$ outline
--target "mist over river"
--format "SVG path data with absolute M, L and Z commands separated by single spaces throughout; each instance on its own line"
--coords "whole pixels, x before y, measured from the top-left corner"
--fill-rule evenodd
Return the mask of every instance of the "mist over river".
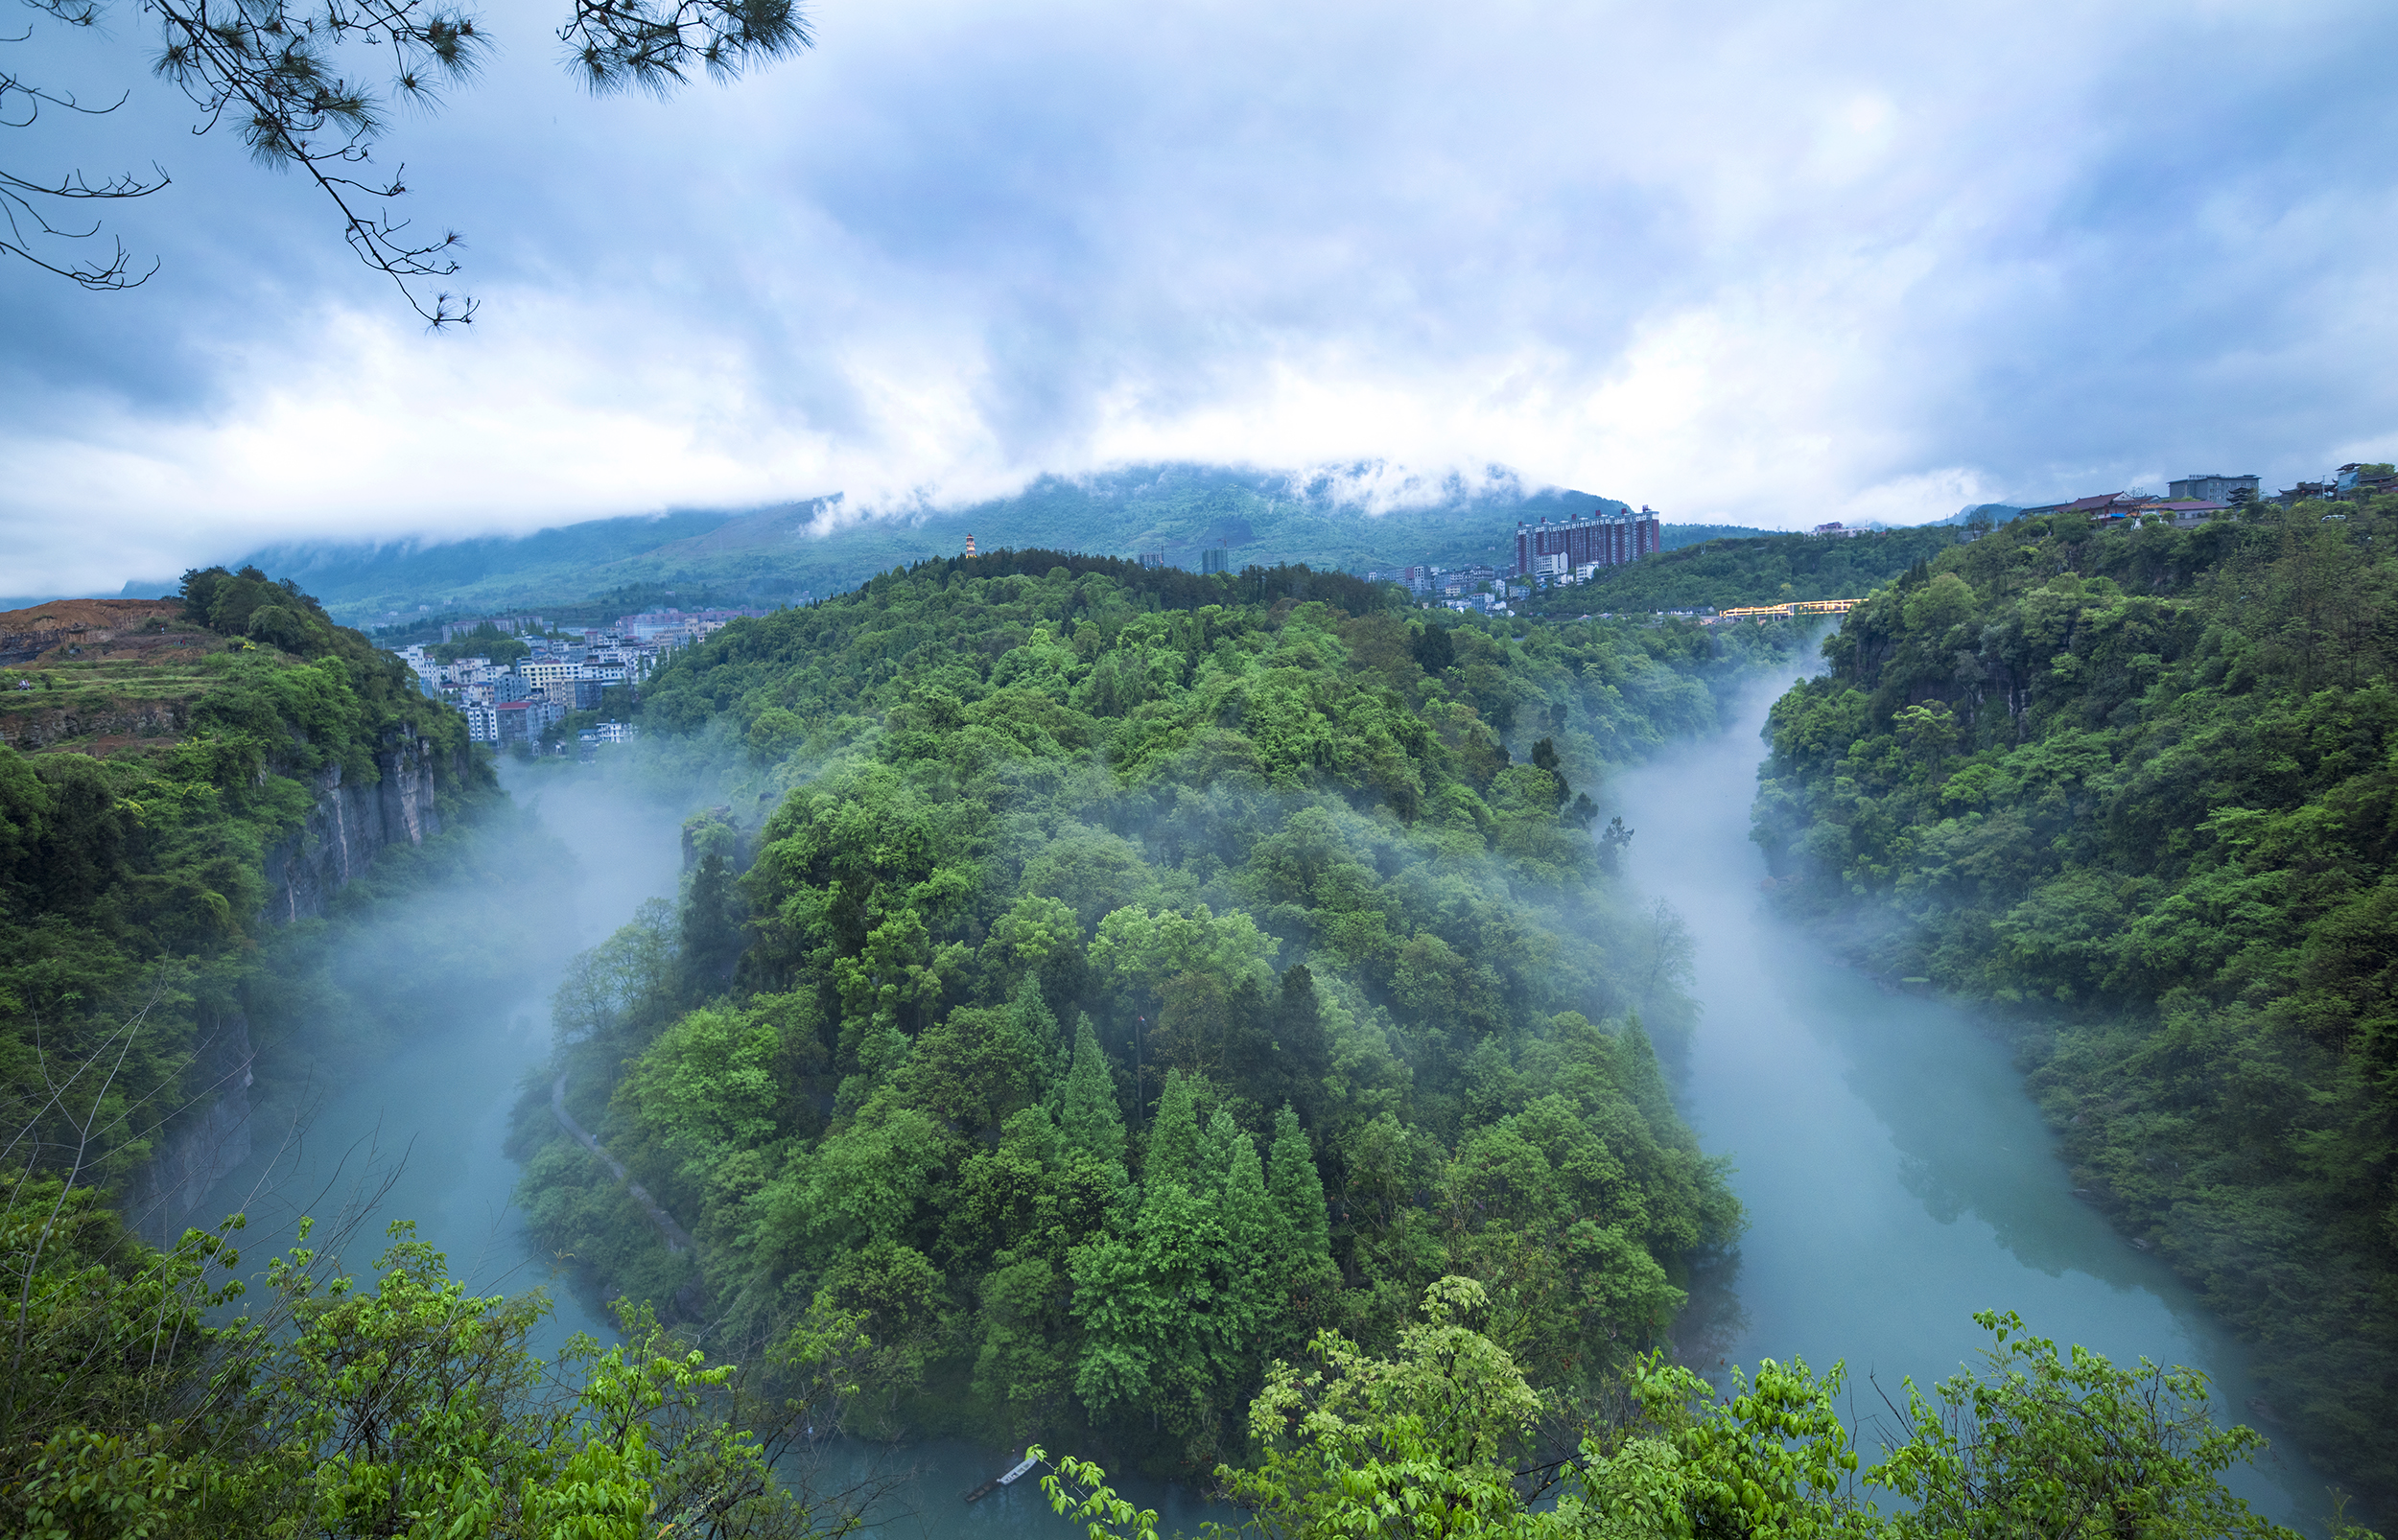
M 1859 1441 L 1869 1458 L 1894 1422 L 1874 1387 L 1904 1410 L 1906 1377 L 1924 1388 L 1978 1358 L 1988 1338 L 1969 1318 L 1979 1309 L 2015 1310 L 2034 1335 L 2084 1345 L 2128 1365 L 2140 1357 L 2201 1368 L 2213 1381 L 2215 1417 L 2276 1431 L 2256 1410 L 2246 1352 L 2160 1258 L 2140 1251 L 2073 1193 L 2065 1165 L 2007 1049 L 1946 1002 L 1885 990 L 1828 960 L 1820 945 L 1768 915 L 1761 902 L 1762 854 L 1748 836 L 1767 710 L 1797 675 L 1786 671 L 1747 690 L 1721 733 L 1616 779 L 1611 805 L 1634 830 L 1628 870 L 1639 890 L 1670 900 L 1692 927 L 1700 1018 L 1680 1087 L 1683 1108 L 1709 1155 L 1728 1156 L 1751 1224 L 1728 1269 L 1696 1292 L 1683 1349 L 1700 1369 L 1801 1357 L 1819 1373 L 1845 1359 Z M 2228 1484 L 2268 1518 L 2319 1533 L 2330 1480 L 2280 1438 L 2258 1467 L 2236 1473 Z
M 513 986 L 444 1019 L 422 1021 L 411 1039 L 314 1096 L 262 1097 L 251 1159 L 210 1189 L 207 1205 L 247 1212 L 246 1270 L 292 1247 L 298 1217 L 315 1215 L 319 1248 L 342 1212 L 372 1198 L 376 1204 L 342 1250 L 345 1271 L 364 1277 L 386 1245 L 386 1223 L 409 1219 L 477 1295 L 546 1290 L 554 1308 L 529 1345 L 548 1358 L 580 1331 L 611 1343 L 618 1336 L 586 1278 L 533 1243 L 512 1200 L 522 1168 L 505 1153 L 510 1116 L 527 1075 L 551 1053 L 551 999 L 572 952 L 602 942 L 648 899 L 674 898 L 681 869 L 681 818 L 688 810 L 623 791 L 598 771 L 544 765 L 537 773 L 504 758 L 497 766 L 508 793 L 574 859 L 573 870 L 558 872 L 553 899 L 566 910 L 564 948 L 524 958 Z M 879 1532 L 894 1537 L 1069 1533 L 1029 1479 L 967 1507 L 959 1496 L 1014 1463 L 1022 1449 L 939 1439 L 893 1448 L 835 1438 L 787 1458 L 784 1478 L 836 1492 L 863 1481 L 900 1482 L 877 1513 Z M 1160 1512 L 1162 1532 L 1194 1531 L 1203 1520 L 1238 1517 L 1190 1491 L 1111 1472 L 1121 1494 Z M 404 905 L 378 924 L 405 928 L 411 919 Z M 444 901 L 439 892 L 408 903 Z
M 1691 923 L 1702 1017 L 1681 1069 L 1683 1106 L 1708 1153 L 1729 1156 L 1751 1224 L 1733 1261 L 1697 1288 L 1683 1349 L 1702 1370 L 1800 1356 L 1819 1372 L 1845 1359 L 1851 1374 L 1848 1406 L 1869 1457 L 1892 1420 L 1873 1387 L 1903 1406 L 1905 1377 L 1926 1386 L 1975 1358 L 1987 1339 L 1969 1318 L 1977 1308 L 2015 1309 L 2036 1334 L 2085 1344 L 2118 1359 L 2190 1364 L 2212 1376 L 2220 1417 L 2257 1421 L 2245 1354 L 2159 1259 L 2138 1251 L 2069 1191 L 2068 1176 L 2006 1049 L 1943 1002 L 1887 992 L 1762 911 L 1762 858 L 1747 836 L 1765 711 L 1793 677 L 1786 671 L 1747 690 L 1723 732 L 1614 780 L 1610 805 L 1635 829 L 1628 869 L 1636 887 L 1668 899 Z M 256 1156 L 210 1194 L 218 1207 L 248 1206 L 244 1250 L 259 1260 L 288 1245 L 298 1212 L 327 1215 L 388 1179 L 377 1212 L 345 1250 L 350 1272 L 368 1269 L 388 1218 L 411 1218 L 479 1293 L 548 1288 L 556 1311 L 534 1344 L 547 1355 L 576 1331 L 612 1335 L 563 1262 L 535 1249 L 510 1203 L 520 1168 L 502 1150 L 520 1085 L 550 1050 L 549 999 L 571 951 L 601 941 L 648 898 L 673 896 L 680 863 L 678 809 L 619 792 L 599 772 L 533 773 L 503 761 L 510 792 L 577 860 L 555 889 L 571 915 L 572 946 L 526 959 L 513 987 L 420 1032 L 323 1098 L 296 1142 L 259 1127 Z M 890 1531 L 935 1536 L 1066 1533 L 1029 1480 L 969 1508 L 958 1495 L 1006 1466 L 1013 1451 L 940 1440 L 892 1450 L 837 1440 L 818 1450 L 816 1479 L 835 1488 L 868 1474 L 911 1476 L 883 1517 Z M 2285 1447 L 2232 1482 L 2259 1510 L 2281 1522 L 2317 1529 L 2328 1481 Z M 1170 1532 L 1234 1514 L 1137 1478 L 1120 1484 Z
M 502 1150 L 523 1077 L 551 1051 L 550 998 L 573 951 L 594 945 L 629 920 L 643 900 L 674 896 L 680 869 L 680 821 L 674 809 L 615 790 L 597 774 L 535 780 L 505 758 L 498 769 L 511 795 L 575 860 L 557 875 L 552 900 L 564 911 L 560 950 L 525 956 L 507 987 L 441 1019 L 422 1021 L 411 1038 L 294 1108 L 270 1102 L 253 1119 L 253 1158 L 216 1184 L 208 1200 L 218 1209 L 243 1208 L 250 1219 L 242 1248 L 258 1261 L 288 1247 L 300 1214 L 316 1216 L 319 1247 L 343 1209 L 380 1193 L 374 1211 L 343 1249 L 346 1271 L 364 1276 L 385 1246 L 385 1224 L 411 1219 L 476 1294 L 515 1293 L 547 1286 L 556 1309 L 532 1343 L 538 1353 L 552 1355 L 577 1330 L 613 1340 L 608 1323 L 572 1287 L 557 1259 L 535 1250 L 511 1202 L 520 1169 Z M 406 926 L 405 908 L 383 924 Z M 408 904 L 445 901 L 439 892 Z

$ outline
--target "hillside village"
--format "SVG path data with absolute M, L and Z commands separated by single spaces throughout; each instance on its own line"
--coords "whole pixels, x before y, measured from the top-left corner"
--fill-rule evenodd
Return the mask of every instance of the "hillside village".
M 539 615 L 487 617 L 444 623 L 441 643 L 413 643 L 398 651 L 426 695 L 460 710 L 473 742 L 566 752 L 566 724 L 575 716 L 574 737 L 586 754 L 602 744 L 631 741 L 637 730 L 620 719 L 589 720 L 599 713 L 629 706 L 641 683 L 651 676 L 674 649 L 716 632 L 739 618 L 764 615 L 756 609 L 711 609 L 689 613 L 670 609 L 624 616 L 612 627 L 551 628 Z M 480 643 L 480 654 L 461 650 Z

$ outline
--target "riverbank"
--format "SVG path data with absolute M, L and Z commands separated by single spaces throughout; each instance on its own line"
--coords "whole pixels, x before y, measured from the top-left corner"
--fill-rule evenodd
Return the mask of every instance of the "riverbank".
M 323 1235 L 342 1214 L 371 1206 L 347 1258 L 351 1272 L 362 1271 L 382 1247 L 384 1225 L 394 1218 L 415 1222 L 418 1236 L 448 1254 L 454 1273 L 479 1295 L 546 1288 L 554 1308 L 533 1345 L 552 1354 L 578 1330 L 611 1341 L 614 1329 L 597 1296 L 577 1289 L 573 1260 L 535 1247 L 512 1202 L 518 1167 L 503 1154 L 519 1090 L 548 1062 L 550 996 L 574 951 L 603 938 L 647 899 L 672 895 L 680 869 L 680 824 L 672 809 L 621 792 L 597 773 L 528 784 L 521 768 L 505 759 L 499 765 L 503 785 L 561 863 L 544 899 L 558 906 L 552 945 L 497 973 L 502 987 L 441 1004 L 370 1055 L 346 1056 L 340 1085 L 279 1085 L 257 1115 L 251 1157 L 212 1187 L 204 1202 L 219 1212 L 246 1211 L 245 1251 L 263 1259 L 288 1247 L 302 1214 L 316 1216 Z M 434 890 L 358 927 L 356 945 L 370 958 L 411 957 L 428 910 L 470 897 Z
M 1694 1308 L 1683 1341 L 1704 1368 L 1800 1356 L 1818 1370 L 1846 1361 L 1861 1440 L 1869 1450 L 1894 1422 L 1880 1397 L 1904 1405 L 1903 1379 L 1927 1387 L 1975 1356 L 1985 1340 L 1969 1318 L 1976 1309 L 2016 1309 L 2034 1332 L 2129 1361 L 2190 1364 L 2215 1382 L 2219 1420 L 2258 1422 L 2247 1351 L 2159 1257 L 2137 1250 L 2080 1198 L 2007 1047 L 1945 1000 L 1886 991 L 1869 976 L 1834 964 L 1813 938 L 1767 915 L 1760 900 L 1765 866 L 1747 830 L 1765 712 L 1797 671 L 1758 681 L 1721 734 L 1618 778 L 1611 795 L 1637 835 L 1628 854 L 1633 880 L 1681 910 L 1696 941 L 1694 992 L 1704 1013 L 1682 1067 L 1681 1105 L 1708 1153 L 1733 1160 L 1732 1184 L 1751 1221 L 1733 1263 Z M 2260 1512 L 2284 1524 L 2319 1529 L 2330 1479 L 2285 1443 L 2229 1483 Z

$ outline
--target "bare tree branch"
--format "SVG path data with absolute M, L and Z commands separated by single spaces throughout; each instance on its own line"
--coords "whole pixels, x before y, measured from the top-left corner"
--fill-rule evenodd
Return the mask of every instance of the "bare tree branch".
M 36 181 L 0 168 L 0 218 L 8 225 L 0 249 L 95 292 L 137 288 L 157 270 L 157 264 L 135 275 L 131 255 L 116 241 L 106 259 L 73 261 L 44 255 L 59 243 L 88 240 L 99 234 L 98 222 L 83 229 L 60 228 L 44 216 L 37 199 L 78 201 L 129 199 L 148 196 L 170 184 L 164 169 L 154 167 L 153 179 L 128 175 L 94 183 L 79 172 L 61 175 L 56 181 Z M 12 72 L 0 71 L 0 128 L 25 128 L 38 121 L 45 106 L 91 117 L 114 112 L 126 101 L 123 95 L 106 107 L 85 107 L 70 93 L 56 92 L 30 83 Z M 77 9 L 60 0 L 29 0 L 69 25 L 89 25 L 88 8 Z M 31 33 L 0 39 L 6 42 L 25 42 Z
M 435 330 L 471 322 L 478 303 L 435 287 L 458 272 L 458 233 L 418 238 L 388 208 L 408 191 L 400 173 L 387 179 L 363 173 L 396 104 L 436 110 L 444 88 L 467 82 L 480 68 L 488 42 L 473 12 L 435 0 L 141 0 L 163 35 L 153 72 L 177 86 L 200 111 L 196 135 L 230 121 L 254 157 L 268 166 L 302 170 L 336 207 L 346 242 L 364 264 L 389 278 L 411 307 Z M 558 33 L 573 69 L 596 92 L 636 85 L 664 95 L 684 84 L 696 69 L 719 81 L 812 46 L 812 38 L 794 0 L 576 0 L 573 17 Z M 148 197 L 170 183 L 165 172 L 93 181 L 77 173 L 40 179 L 0 170 L 1 249 L 95 291 L 135 287 L 158 269 L 139 271 L 120 243 L 106 258 L 78 262 L 51 252 L 49 243 L 92 239 L 100 228 L 62 228 L 42 217 L 39 201 Z M 0 127 L 27 128 L 46 105 L 93 115 L 116 109 L 82 107 L 74 98 L 0 72 Z M 66 27 L 94 27 L 102 16 L 103 0 L 26 0 L 35 10 Z

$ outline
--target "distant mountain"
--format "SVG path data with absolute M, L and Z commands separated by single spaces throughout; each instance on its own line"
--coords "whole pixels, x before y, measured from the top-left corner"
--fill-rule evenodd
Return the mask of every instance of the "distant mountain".
M 1199 568 L 1203 548 L 1223 542 L 1234 567 L 1292 561 L 1353 572 L 1423 561 L 1444 566 L 1511 563 L 1515 521 L 1627 509 L 1623 502 L 1565 489 L 1528 490 L 1504 472 L 1480 484 L 1386 485 L 1374 466 L 1302 475 L 1216 466 L 1166 463 L 1076 478 L 1042 477 L 1020 494 L 959 509 L 895 516 L 850 517 L 838 496 L 743 512 L 697 511 L 590 521 L 523 536 L 383 544 L 294 543 L 267 548 L 244 559 L 279 577 L 293 576 L 344 623 L 373 627 L 462 615 L 528 609 L 569 618 L 629 606 L 790 603 L 845 590 L 896 566 L 960 551 L 971 534 L 980 549 L 1050 548 L 1130 556 L 1155 552 L 1170 565 Z
M 2001 525 L 2010 522 L 2023 511 L 2022 506 L 1993 502 L 1987 502 L 1968 505 L 1953 515 L 1937 523 L 1947 525 L 1963 526 L 1972 523 L 1977 516 L 1987 515 L 1992 525 Z
M 464 616 L 529 611 L 583 622 L 644 607 L 788 604 L 845 591 L 892 567 L 960 551 L 971 534 L 981 549 L 1048 548 L 1130 556 L 1155 552 L 1170 565 L 1198 568 L 1204 548 L 1225 542 L 1232 566 L 1294 562 L 1354 572 L 1411 564 L 1512 566 L 1515 522 L 1629 510 L 1624 502 L 1568 489 L 1529 490 L 1503 470 L 1476 484 L 1393 482 L 1378 465 L 1297 474 L 1198 464 L 1156 464 L 1082 477 L 1043 477 L 1017 495 L 958 509 L 858 517 L 836 496 L 743 511 L 694 510 L 585 521 L 524 535 L 387 542 L 289 542 L 260 548 L 235 562 L 296 580 L 343 623 L 370 628 L 406 627 Z M 1664 548 L 1779 533 L 1747 526 L 1665 524 Z M 129 582 L 126 596 L 173 593 L 174 578 Z

